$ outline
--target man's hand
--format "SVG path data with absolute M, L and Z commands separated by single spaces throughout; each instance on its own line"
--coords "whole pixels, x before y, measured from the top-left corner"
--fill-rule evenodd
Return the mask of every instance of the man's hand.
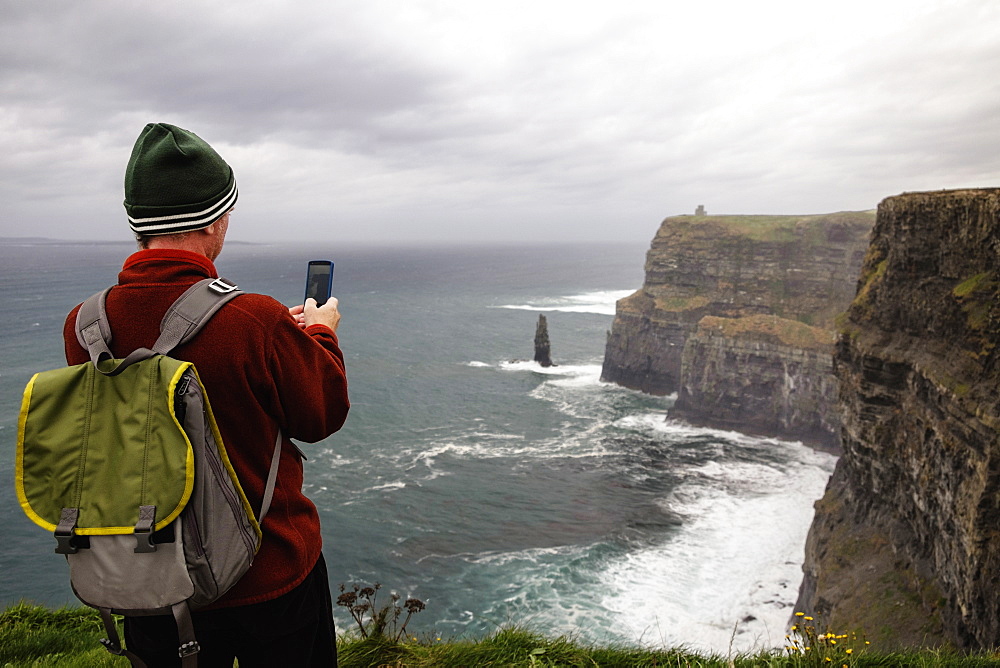
M 339 301 L 332 296 L 321 308 L 313 298 L 308 298 L 304 305 L 297 305 L 289 308 L 289 312 L 302 329 L 314 324 L 326 325 L 336 333 L 341 317 L 338 308 Z

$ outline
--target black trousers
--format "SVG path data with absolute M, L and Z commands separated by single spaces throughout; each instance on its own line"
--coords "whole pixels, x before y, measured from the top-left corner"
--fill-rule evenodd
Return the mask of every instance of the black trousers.
M 207 611 L 197 611 L 192 614 L 196 636 L 201 648 L 198 657 L 198 668 L 232 668 L 235 658 L 239 659 L 239 668 L 273 668 L 277 666 L 296 668 L 328 668 L 337 666 L 336 643 L 331 597 L 325 561 L 322 556 L 304 581 L 291 591 L 275 599 L 258 604 Z M 177 653 L 179 641 L 173 616 L 129 617 L 125 619 L 125 646 L 147 663 L 148 668 L 177 668 L 181 665 Z

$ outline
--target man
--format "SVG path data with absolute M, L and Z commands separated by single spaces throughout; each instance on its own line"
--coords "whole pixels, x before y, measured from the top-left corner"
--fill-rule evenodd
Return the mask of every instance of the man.
M 349 410 L 344 362 L 336 333 L 340 319 L 337 298 L 318 308 L 314 300 L 288 309 L 270 297 L 247 293 L 236 297 L 219 310 L 191 342 L 175 348 L 171 356 L 194 363 L 204 383 L 228 453 L 252 507 L 259 508 L 278 428 L 284 435 L 278 476 L 270 509 L 263 524 L 263 542 L 250 570 L 227 594 L 207 608 L 194 612 L 195 631 L 200 644 L 199 667 L 232 666 L 236 656 L 242 668 L 257 666 L 336 666 L 336 651 L 331 600 L 317 510 L 302 492 L 303 467 L 300 453 L 288 438 L 314 443 L 340 429 Z M 111 350 L 117 358 L 156 341 L 164 312 L 188 287 L 201 279 L 218 276 L 213 263 L 221 251 L 238 192 L 232 169 L 207 143 L 192 133 L 170 124 L 148 124 L 135 143 L 125 175 L 125 209 L 141 250 L 126 259 L 117 284 L 107 295 L 106 308 L 112 331 Z M 127 617 L 125 629 L 126 645 L 150 666 L 179 666 L 177 635 L 173 617 Z M 90 359 L 77 340 L 75 323 L 77 307 L 67 318 L 64 330 L 66 358 L 71 365 Z

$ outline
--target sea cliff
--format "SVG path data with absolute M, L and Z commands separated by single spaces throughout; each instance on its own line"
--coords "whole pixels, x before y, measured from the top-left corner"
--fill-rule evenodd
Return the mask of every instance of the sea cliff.
M 912 193 L 887 198 L 880 205 L 855 298 L 841 324 L 833 362 L 839 383 L 843 452 L 815 516 L 806 547 L 804 577 L 796 609 L 819 614 L 836 628 L 862 628 L 882 646 L 951 644 L 962 649 L 1000 646 L 1000 438 L 1000 357 L 995 346 L 1000 337 L 1000 189 Z
M 686 343 L 682 357 L 682 384 L 670 416 L 727 429 L 793 437 L 833 450 L 838 449 L 836 404 L 837 386 L 832 367 L 833 334 L 828 330 L 773 316 L 757 315 L 740 318 L 703 317 Z
M 835 317 L 851 302 L 875 212 L 846 212 L 813 216 L 677 216 L 664 219 L 647 254 L 643 288 L 617 303 L 616 315 L 607 340 L 602 379 L 652 394 L 678 393 L 672 413 L 691 422 L 806 440 L 836 448 L 838 423 L 832 408 L 837 386 L 832 373 L 833 330 Z

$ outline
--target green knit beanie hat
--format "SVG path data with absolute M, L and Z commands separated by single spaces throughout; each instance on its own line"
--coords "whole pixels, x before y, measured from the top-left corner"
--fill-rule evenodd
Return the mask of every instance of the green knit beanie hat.
M 232 169 L 206 142 L 192 132 L 166 123 L 151 123 L 146 126 L 136 141 L 126 170 L 124 183 L 125 197 L 124 204 L 131 228 L 135 233 L 145 235 L 161 235 L 188 232 L 209 226 L 233 206 L 237 200 L 238 192 Z

